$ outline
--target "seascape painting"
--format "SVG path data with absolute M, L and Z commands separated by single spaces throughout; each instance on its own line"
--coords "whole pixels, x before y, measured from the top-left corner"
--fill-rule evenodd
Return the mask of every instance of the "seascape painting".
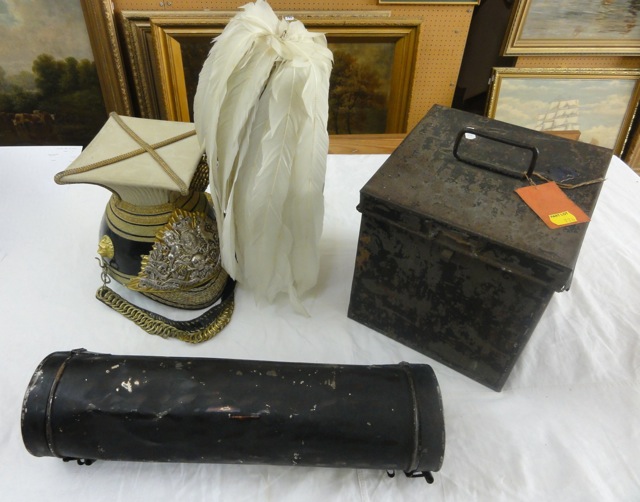
M 488 115 L 492 118 L 536 130 L 561 134 L 571 132 L 580 141 L 613 149 L 618 153 L 626 136 L 630 120 L 638 99 L 638 75 L 625 78 L 615 76 L 581 75 L 565 76 L 559 75 L 503 74 L 498 70 Z
M 80 3 L 76 0 L 0 0 L 0 32 L 2 36 L 0 47 L 0 145 L 87 145 L 106 120 L 104 104 Z
M 635 41 L 640 39 L 640 26 L 638 19 L 640 8 L 640 0 L 530 0 L 529 9 L 525 15 L 526 19 L 522 27 L 521 40 L 562 39 L 600 40 L 605 39 L 626 40 Z

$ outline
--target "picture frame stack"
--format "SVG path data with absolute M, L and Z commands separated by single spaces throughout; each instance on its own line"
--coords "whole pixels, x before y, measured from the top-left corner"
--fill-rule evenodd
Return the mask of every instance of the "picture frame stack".
M 292 0 L 283 0 L 274 4 L 275 14 L 300 20 L 311 31 L 323 32 L 334 55 L 333 83 L 330 87 L 330 146 L 336 140 L 363 136 L 377 147 L 379 139 L 386 140 L 393 136 L 393 145 L 417 124 L 435 103 L 451 103 L 473 13 L 480 0 L 350 0 L 346 2 L 315 0 L 303 3 Z M 121 114 L 168 120 L 192 120 L 193 82 L 212 42 L 242 5 L 233 0 L 220 0 L 214 4 L 192 0 L 156 3 L 149 0 L 80 0 L 83 9 L 107 110 Z M 342 78 L 348 85 L 336 84 Z
M 514 67 L 495 67 L 491 78 L 485 114 L 491 118 L 610 148 L 640 174 L 639 154 L 634 151 L 639 148 L 637 111 L 640 100 L 640 3 L 630 0 L 516 0 L 502 48 L 502 55 L 517 57 Z

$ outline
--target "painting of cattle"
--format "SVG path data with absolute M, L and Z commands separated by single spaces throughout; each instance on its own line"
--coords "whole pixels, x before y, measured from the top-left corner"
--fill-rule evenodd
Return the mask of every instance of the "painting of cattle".
M 0 30 L 3 34 L 3 42 L 0 46 L 0 146 L 27 145 L 87 145 L 103 124 L 107 117 L 96 70 L 80 5 L 76 0 L 61 0 L 57 2 L 38 0 L 23 2 L 16 0 L 1 0 L 0 5 Z M 35 30 L 39 26 L 46 26 L 46 30 Z
M 50 113 L 35 109 L 32 113 L 0 111 L 0 146 L 33 145 L 49 145 L 58 143 L 57 136 L 54 125 L 55 115 Z

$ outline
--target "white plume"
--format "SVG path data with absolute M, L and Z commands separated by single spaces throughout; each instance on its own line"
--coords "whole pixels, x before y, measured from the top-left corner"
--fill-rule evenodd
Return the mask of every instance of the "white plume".
M 323 191 L 328 147 L 327 129 L 329 80 L 333 57 L 322 34 L 308 32 L 300 21 L 279 20 L 266 1 L 259 0 L 244 6 L 216 40 L 202 69 L 194 102 L 194 123 L 209 160 L 211 188 L 220 236 L 223 265 L 230 275 L 254 291 L 256 297 L 271 301 L 281 292 L 287 293 L 297 311 L 306 312 L 299 298 L 317 283 L 319 263 L 318 249 L 324 213 Z

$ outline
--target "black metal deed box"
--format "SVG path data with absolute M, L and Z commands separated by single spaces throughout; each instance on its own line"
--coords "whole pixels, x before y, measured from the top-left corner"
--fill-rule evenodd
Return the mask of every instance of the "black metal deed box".
M 569 140 L 441 106 L 434 106 L 361 190 L 359 209 L 362 217 L 348 316 L 355 320 L 445 364 L 494 390 L 501 390 L 554 292 L 567 291 L 588 224 L 580 224 L 550 230 L 513 190 L 545 179 L 578 185 L 604 178 L 613 152 L 608 149 Z M 563 190 L 589 217 L 594 209 L 602 181 Z

